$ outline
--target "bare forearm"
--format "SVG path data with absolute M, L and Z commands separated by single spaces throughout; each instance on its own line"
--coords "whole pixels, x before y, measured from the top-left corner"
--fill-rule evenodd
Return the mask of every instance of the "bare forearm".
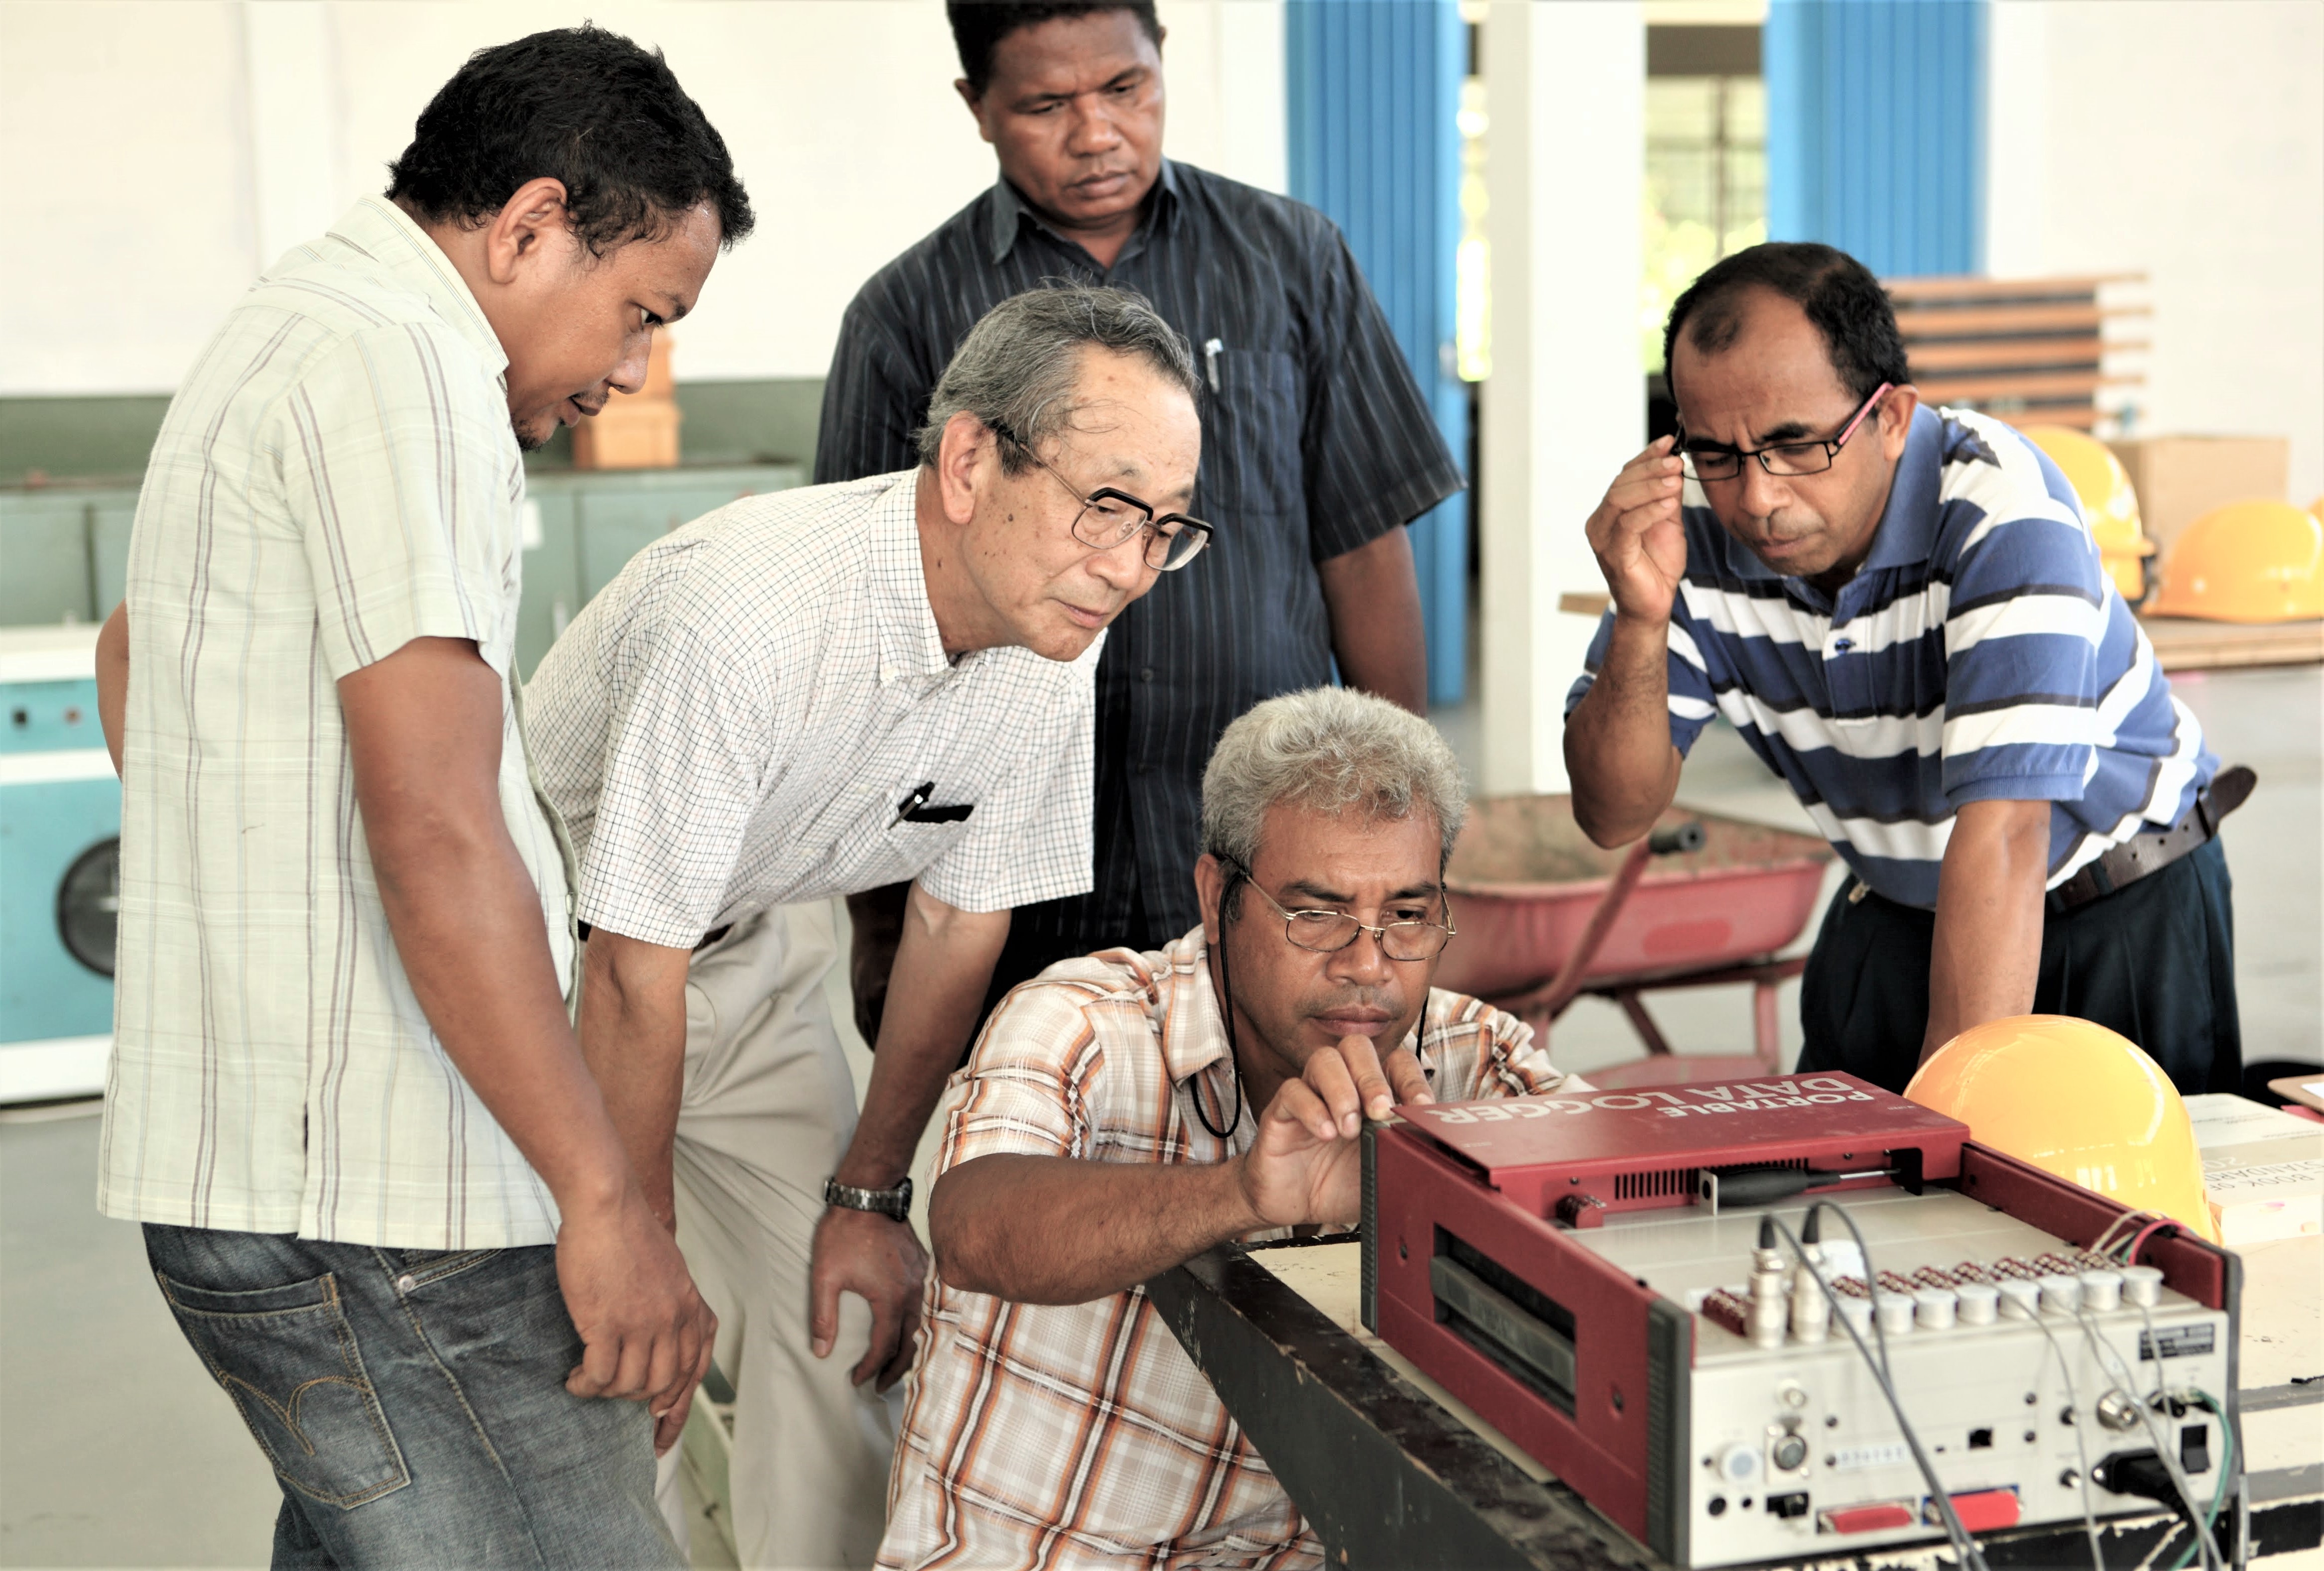
M 503 827 L 425 818 L 367 826 L 372 859 L 396 948 L 418 1000 L 455 1065 L 567 1212 L 612 1205 L 624 1189 L 629 1168 L 604 1105 L 576 1048 L 547 947 L 539 895 Z
M 1317 564 L 1334 654 L 1343 679 L 1351 686 L 1388 698 L 1416 713 L 1426 713 L 1427 668 L 1425 627 L 1414 560 L 1406 529 L 1393 528 L 1363 546 Z
M 453 1062 L 545 1182 L 567 1216 L 635 1199 L 625 1158 L 573 1034 L 547 940 L 541 900 L 503 819 L 498 781 L 505 702 L 503 679 L 464 639 L 420 638 L 338 681 L 357 806 L 393 941 L 419 1002 Z
M 1083 1303 L 1123 1290 L 1219 1243 L 1265 1226 L 1245 1200 L 1235 1163 L 1202 1166 L 1128 1165 L 1036 1156 L 993 1155 L 976 1159 L 945 1173 L 936 1185 L 928 1217 L 938 1272 L 950 1286 L 1019 1302 L 1062 1305 Z
M 2043 889 L 2047 871 L 2049 809 L 2047 802 L 1990 801 L 1968 805 L 1959 815 L 1941 864 L 1930 973 L 1930 1015 L 1921 1052 L 1923 1059 L 1960 1031 L 1978 1023 L 2027 1012 L 2031 1009 L 2038 976 L 2044 919 Z
M 637 940 L 598 928 L 584 953 L 580 1048 L 648 1202 L 665 1224 L 674 1224 L 672 1149 L 682 1092 L 687 1026 L 685 993 L 689 956 L 686 951 Z
M 842 1183 L 869 1187 L 890 1187 L 908 1172 L 920 1138 L 945 1080 L 959 1062 L 980 1018 L 985 994 L 1009 928 L 1009 912 L 973 913 L 957 910 L 927 895 L 915 885 L 908 897 L 904 929 L 893 968 L 871 1077 L 857 1132 L 835 1174 Z
M 1647 832 L 1675 795 L 1681 758 L 1669 735 L 1667 625 L 1618 615 L 1599 676 L 1566 723 L 1563 744 L 1577 821 L 1595 843 L 1608 846 L 1627 844 Z
M 122 772 L 129 656 L 125 601 L 116 607 L 101 629 L 96 644 L 95 661 L 98 716 L 116 776 Z

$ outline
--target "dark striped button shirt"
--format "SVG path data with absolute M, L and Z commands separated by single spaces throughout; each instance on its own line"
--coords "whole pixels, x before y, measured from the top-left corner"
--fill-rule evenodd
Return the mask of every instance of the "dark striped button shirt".
M 913 440 L 942 371 L 973 323 L 1002 299 L 1056 279 L 1139 291 L 1190 341 L 1207 385 L 1201 404 L 1204 448 L 1194 513 L 1218 526 L 1210 550 L 1130 605 L 1113 628 L 1097 670 L 1094 889 L 1088 894 L 1019 910 L 995 991 L 1057 959 L 1117 945 L 1154 950 L 1200 921 L 1191 870 L 1199 855 L 1200 775 L 1218 735 L 1261 699 L 1333 680 L 1333 651 L 1316 563 L 1356 549 L 1420 514 L 1461 487 L 1461 477 L 1370 291 L 1335 226 L 1312 208 L 1167 160 L 1143 221 L 1110 270 L 1043 223 L 1004 179 L 866 282 L 845 313 L 825 393 L 815 476 L 819 484 L 896 470 L 918 462 Z

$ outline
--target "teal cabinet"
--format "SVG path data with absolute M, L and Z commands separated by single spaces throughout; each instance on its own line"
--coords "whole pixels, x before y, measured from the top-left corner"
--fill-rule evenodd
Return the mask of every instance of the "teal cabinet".
M 801 466 L 753 465 L 715 468 L 534 473 L 527 491 L 538 513 L 529 522 L 517 653 L 520 671 L 529 676 L 552 641 L 588 601 L 614 578 L 635 554 L 662 536 L 742 496 L 799 486 L 807 478 Z
M 134 490 L 60 487 L 0 490 L 0 626 L 97 620 L 94 565 L 100 547 L 99 519 L 109 522 L 134 506 Z M 119 560 L 126 561 L 126 523 L 118 531 Z M 112 578 L 117 585 L 120 577 L 117 563 Z
M 530 475 L 517 650 L 520 670 L 528 675 L 573 616 L 641 550 L 662 535 L 742 496 L 802 485 L 807 478 L 800 465 L 761 465 L 631 471 L 546 471 Z M 123 597 L 129 537 L 138 496 L 134 488 L 54 485 L 38 489 L 0 488 L 0 626 L 101 621 Z
M 95 682 L 88 673 L 95 631 L 85 625 L 78 630 L 31 630 L 0 635 L 0 1045 L 99 1038 L 112 1030 L 113 926 L 118 901 L 117 860 L 120 797 L 97 719 Z M 0 1051 L 0 1101 L 16 1100 L 22 1054 Z

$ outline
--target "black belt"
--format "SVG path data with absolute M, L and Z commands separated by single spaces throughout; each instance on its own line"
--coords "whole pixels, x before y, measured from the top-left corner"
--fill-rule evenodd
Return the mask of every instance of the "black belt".
M 2255 784 L 2255 773 L 2247 766 L 2236 765 L 2222 770 L 2209 786 L 2199 792 L 2188 813 L 2167 830 L 2142 832 L 2110 848 L 2048 893 L 2046 905 L 2051 911 L 2067 911 L 2103 898 L 2196 850 L 2217 836 L 2218 823 L 2243 804 Z

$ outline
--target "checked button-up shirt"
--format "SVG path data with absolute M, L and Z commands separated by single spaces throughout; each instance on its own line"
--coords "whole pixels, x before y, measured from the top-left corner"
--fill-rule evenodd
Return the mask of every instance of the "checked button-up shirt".
M 1261 1457 L 1138 1288 L 1080 1306 L 1033 1306 L 948 1288 L 932 1272 L 926 1289 L 922 1341 L 891 1478 L 889 1529 L 877 1563 L 894 1571 L 959 1566 L 1052 1567 L 1303 1567 L 1320 1564 L 1320 1545 Z M 1199 927 L 1157 953 L 1119 948 L 1054 966 L 1004 1001 L 944 1098 L 940 1171 L 994 1152 L 1127 1163 L 1219 1163 L 1250 1147 L 1257 1120 L 1247 1113 L 1223 1141 L 1209 1134 L 1192 1111 L 1196 1095 L 1215 1125 L 1234 1108 L 1231 1065 Z M 1527 1095 L 1569 1086 L 1522 1021 L 1463 995 L 1434 989 L 1408 1040 L 1442 1101 Z

